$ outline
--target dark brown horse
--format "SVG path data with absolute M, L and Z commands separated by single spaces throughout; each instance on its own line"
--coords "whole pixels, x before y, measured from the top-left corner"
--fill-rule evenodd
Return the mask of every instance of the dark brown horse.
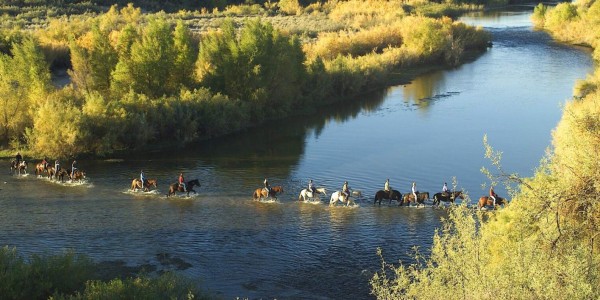
M 492 206 L 494 205 L 493 200 L 491 197 L 487 196 L 481 196 L 478 202 L 478 208 L 480 209 L 484 207 L 485 206 Z M 505 198 L 497 197 L 496 198 L 496 206 L 509 204 L 508 203 L 508 202 Z M 496 207 L 493 208 L 496 209 Z
M 152 187 L 157 188 L 157 179 L 146 179 L 144 183 L 143 190 L 146 192 L 148 192 Z M 131 184 L 131 190 L 134 191 L 136 190 L 134 189 L 142 189 L 141 179 L 137 178 L 135 180 L 134 178 Z
M 454 202 L 457 197 L 461 199 L 464 199 L 464 195 L 463 195 L 462 191 L 455 191 L 453 192 L 441 192 L 434 194 L 433 199 L 433 205 L 439 205 L 441 201 L 454 203 Z
M 253 194 L 253 200 L 255 200 L 260 201 L 262 197 L 263 198 L 271 197 L 277 200 L 277 199 L 276 195 L 284 192 L 284 190 L 282 186 L 273 186 L 275 187 L 271 187 L 269 192 L 267 196 L 267 190 L 266 192 L 265 188 L 257 188 Z
M 374 200 L 374 204 L 378 202 L 380 206 L 381 204 L 381 200 L 383 199 L 387 199 L 389 200 L 389 204 L 391 204 L 392 200 L 395 200 L 401 205 L 402 198 L 402 194 L 398 191 L 397 190 L 393 190 L 389 191 L 379 190 L 380 191 L 376 192 Z
M 198 179 L 194 179 L 189 181 L 185 184 L 185 189 L 184 191 L 184 187 L 180 186 L 179 183 L 174 183 L 170 184 L 168 193 L 166 196 L 168 197 L 177 193 L 175 192 L 186 192 L 186 194 L 189 198 L 189 193 L 192 192 L 196 195 L 196 191 L 192 188 L 195 186 L 201 187 Z
M 404 194 L 402 204 L 410 205 L 411 202 L 415 202 L 417 204 L 424 204 L 425 200 L 429 200 L 429 192 L 417 192 L 417 197 L 416 202 L 414 196 L 412 192 L 408 192 L 410 193 Z
M 58 168 L 60 169 L 56 172 L 54 172 L 54 177 L 57 181 L 59 178 L 61 182 L 65 182 L 65 176 L 68 178 L 70 178 L 70 172 L 62 168 Z M 52 169 L 53 170 L 54 170 L 53 166 Z

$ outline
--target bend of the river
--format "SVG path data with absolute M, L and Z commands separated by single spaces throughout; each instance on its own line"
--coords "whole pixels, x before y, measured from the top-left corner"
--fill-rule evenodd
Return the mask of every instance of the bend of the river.
M 132 156 L 122 160 L 79 161 L 80 168 L 87 170 L 88 182 L 82 185 L 60 185 L 33 176 L 17 177 L 2 171 L 0 178 L 0 245 L 14 246 L 25 256 L 34 253 L 61 253 L 67 249 L 86 254 L 98 261 L 122 261 L 129 265 L 150 265 L 159 270 L 175 270 L 199 282 L 200 286 L 217 297 L 232 299 L 236 297 L 291 299 L 364 299 L 370 297 L 369 279 L 379 266 L 376 248 L 381 247 L 387 262 L 408 261 L 413 245 L 427 250 L 431 245 L 433 233 L 446 213 L 445 209 L 387 206 L 372 206 L 372 197 L 388 177 L 392 187 L 406 194 L 414 181 L 420 191 L 438 192 L 446 181 L 451 187 L 453 180 L 473 198 L 485 194 L 482 185 L 490 182 L 479 170 L 491 164 L 484 158 L 483 137 L 487 133 L 490 144 L 503 153 L 503 168 L 530 177 L 551 142 L 551 132 L 561 117 L 561 105 L 570 98 L 574 83 L 594 69 L 589 50 L 558 44 L 544 32 L 534 31 L 527 12 L 503 11 L 463 17 L 464 22 L 483 26 L 493 34 L 493 47 L 473 61 L 454 69 L 434 72 L 418 77 L 409 84 L 389 88 L 352 104 L 322 109 L 318 115 L 275 122 L 238 134 L 198 144 L 184 151 Z M 353 208 L 329 207 L 325 200 L 320 204 L 298 203 L 298 194 L 310 178 L 333 193 L 347 180 L 351 188 L 361 190 L 366 197 Z M 195 196 L 166 198 L 167 184 L 175 181 L 180 171 L 189 179 L 198 178 L 202 184 Z M 260 187 L 265 176 L 274 185 L 282 185 L 286 190 L 276 203 L 255 202 L 250 198 L 254 189 Z M 160 194 L 127 193 L 132 178 L 138 177 L 141 168 L 149 178 L 158 178 Z

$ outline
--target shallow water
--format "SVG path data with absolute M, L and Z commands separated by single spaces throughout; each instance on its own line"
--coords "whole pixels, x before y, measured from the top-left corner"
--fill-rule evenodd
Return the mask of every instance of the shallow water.
M 473 199 L 486 193 L 481 186 L 490 182 L 480 171 L 481 166 L 491 167 L 484 157 L 482 138 L 487 133 L 490 144 L 503 153 L 503 166 L 507 172 L 531 176 L 551 141 L 551 132 L 561 116 L 561 104 L 569 99 L 576 80 L 584 77 L 593 67 L 588 50 L 556 44 L 545 33 L 532 30 L 528 12 L 497 12 L 463 18 L 466 22 L 484 26 L 493 33 L 494 46 L 476 60 L 452 70 L 438 71 L 416 78 L 412 83 L 390 88 L 343 107 L 323 108 L 319 114 L 269 123 L 262 127 L 196 145 L 184 151 L 133 156 L 120 160 L 79 161 L 80 167 L 88 172 L 87 182 L 80 184 L 57 184 L 33 176 L 15 177 L 3 172 L 0 177 L 0 245 L 16 246 L 23 255 L 42 252 L 55 253 L 70 249 L 87 254 L 99 261 L 123 260 L 130 265 L 150 264 L 161 270 L 176 270 L 197 280 L 202 287 L 227 299 L 236 297 L 294 299 L 362 299 L 370 297 L 368 281 L 380 264 L 375 250 L 380 246 L 387 261 L 408 260 L 413 246 L 418 246 L 427 253 L 433 233 L 447 212 L 443 209 L 372 205 L 372 198 L 388 177 L 392 188 L 406 194 L 414 180 L 421 191 L 437 192 L 456 177 L 458 189 L 465 189 Z M 297 203 L 297 196 L 311 178 L 330 193 L 340 189 L 345 180 L 364 195 L 356 207 L 329 207 L 325 196 L 321 204 Z M 167 185 L 176 181 L 179 172 L 183 172 L 188 180 L 198 178 L 202 184 L 194 195 L 166 198 Z M 251 196 L 254 189 L 260 187 L 265 176 L 274 185 L 282 185 L 286 192 L 275 201 L 253 202 Z M 148 178 L 158 178 L 158 192 L 144 193 L 127 191 L 132 179 L 138 176 L 141 168 Z M 173 258 L 181 263 L 167 262 L 164 257 Z

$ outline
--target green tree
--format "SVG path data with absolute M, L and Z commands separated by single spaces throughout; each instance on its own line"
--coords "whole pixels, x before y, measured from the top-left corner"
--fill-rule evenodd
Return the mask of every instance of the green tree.
M 51 88 L 50 74 L 49 67 L 39 47 L 33 38 L 27 37 L 20 42 L 13 44 L 11 52 L 12 56 L 0 54 L 0 101 L 3 105 L 0 106 L 0 125 L 2 128 L 2 137 L 0 137 L 0 142 L 6 143 L 10 140 L 19 139 L 23 136 L 26 127 L 31 126 L 33 113 L 39 104 L 44 102 L 47 94 L 50 92 Z
M 94 91 L 98 91 L 104 93 L 108 93 L 110 86 L 110 77 L 117 63 L 117 51 L 112 47 L 108 38 L 108 32 L 102 31 L 98 25 L 93 25 L 91 33 L 91 44 L 88 49 L 78 45 L 73 39 L 70 43 L 71 55 L 71 62 L 72 68 L 69 73 L 74 83 L 79 89 L 88 93 Z
M 270 23 L 265 23 L 258 20 L 253 20 L 247 22 L 238 35 L 235 31 L 232 20 L 224 22 L 220 33 L 213 33 L 201 41 L 200 52 L 197 67 L 197 78 L 206 86 L 215 91 L 223 93 L 233 98 L 252 102 L 255 109 L 253 113 L 255 119 L 262 120 L 269 115 L 275 115 L 282 116 L 288 113 L 300 94 L 300 88 L 305 77 L 306 72 L 303 65 L 305 58 L 297 38 L 286 36 L 275 30 Z
M 122 95 L 129 90 L 147 95 L 151 97 L 155 97 L 172 94 L 178 88 L 168 79 L 173 77 L 172 74 L 177 71 L 174 67 L 174 56 L 173 40 L 170 26 L 163 18 L 158 18 L 150 21 L 146 26 L 141 37 L 132 43 L 129 58 L 123 55 L 119 56 L 119 60 L 112 77 L 114 86 L 113 90 L 119 95 Z
M 190 87 L 193 82 L 194 71 L 195 67 L 194 65 L 197 58 L 198 50 L 193 44 L 192 36 L 188 27 L 180 20 L 177 24 L 173 33 L 174 63 L 174 70 L 172 74 L 173 87 L 177 87 L 181 86 Z
M 34 117 L 33 128 L 27 130 L 26 135 L 29 147 L 36 153 L 57 157 L 63 157 L 72 156 L 81 153 L 86 152 L 86 147 L 81 141 L 82 137 L 86 134 L 83 130 L 82 123 L 82 112 L 72 103 L 77 102 L 74 98 L 77 97 L 71 89 L 64 89 L 63 90 L 50 94 L 47 100 L 39 106 L 35 113 Z

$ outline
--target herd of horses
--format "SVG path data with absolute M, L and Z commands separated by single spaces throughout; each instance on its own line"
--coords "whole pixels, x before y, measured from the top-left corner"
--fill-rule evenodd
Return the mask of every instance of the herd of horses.
M 415 204 L 419 205 L 430 199 L 430 192 L 417 192 L 417 197 L 412 193 L 401 194 L 398 190 L 392 190 L 386 191 L 380 190 L 375 193 L 374 200 L 374 205 L 377 204 L 381 205 L 382 200 L 387 200 L 390 206 L 395 200 L 399 206 Z M 59 180 L 65 183 L 65 177 L 73 181 L 81 181 L 85 179 L 86 173 L 81 170 L 75 170 L 72 175 L 72 171 L 60 167 L 58 171 L 50 164 L 37 163 L 35 169 L 35 175 L 42 176 L 47 175 L 50 180 Z M 354 189 L 348 196 L 340 191 L 332 193 L 330 199 L 330 207 L 339 202 L 348 206 L 356 204 L 354 198 L 362 198 L 362 192 Z M 166 196 L 169 197 L 178 193 L 185 193 L 188 197 L 191 191 L 196 195 L 195 186 L 201 187 L 198 178 L 185 182 L 185 186 L 175 183 L 170 184 L 168 192 Z M 440 192 L 432 195 L 433 205 L 438 205 L 442 202 L 454 203 L 457 198 L 464 199 L 463 191 L 455 191 L 451 192 Z M 299 195 L 298 200 L 308 202 L 321 202 L 320 195 L 327 196 L 326 188 L 320 187 L 312 191 L 304 188 Z M 257 188 L 253 194 L 253 200 L 259 201 L 264 198 L 268 198 L 277 199 L 277 195 L 284 192 L 283 186 L 273 186 L 268 191 L 264 188 Z M 146 179 L 142 184 L 141 179 L 137 178 L 132 180 L 131 185 L 131 190 L 134 191 L 140 189 L 146 192 L 157 188 L 157 179 Z M 478 199 L 478 208 L 482 208 L 488 206 L 494 206 L 507 204 L 507 200 L 503 198 L 497 197 L 495 204 L 491 197 L 483 196 Z M 15 174 L 27 174 L 27 162 L 22 160 L 19 164 L 14 159 L 11 163 L 11 172 Z
M 412 204 L 421 205 L 431 198 L 429 192 L 417 192 L 416 196 L 412 193 L 401 194 L 398 190 L 392 190 L 388 191 L 380 190 L 375 193 L 373 205 L 377 204 L 381 205 L 382 200 L 387 200 L 390 206 L 394 200 L 399 206 Z M 347 206 L 356 205 L 353 197 L 358 199 L 362 197 L 362 192 L 357 190 L 352 190 L 348 196 L 340 191 L 336 191 L 331 194 L 329 205 L 332 206 L 338 203 L 344 204 Z M 457 198 L 461 199 L 465 198 L 462 191 L 453 191 L 451 192 L 440 192 L 432 195 L 433 205 L 440 205 L 441 202 L 454 203 Z M 302 189 L 298 197 L 298 201 L 311 202 L 321 202 L 320 195 L 328 196 L 325 188 L 321 187 L 313 190 Z M 254 200 L 270 197 L 277 200 L 277 194 L 283 193 L 283 187 L 279 186 L 275 186 L 268 191 L 264 188 L 260 188 L 256 189 L 253 195 Z M 498 197 L 494 203 L 493 199 L 487 196 L 481 196 L 478 202 L 478 208 L 493 206 L 504 205 L 508 203 L 506 199 Z
M 59 180 L 64 183 L 66 178 L 74 182 L 76 181 L 81 182 L 87 177 L 85 171 L 80 170 L 76 169 L 73 173 L 70 169 L 59 168 L 57 171 L 53 165 L 49 164 L 38 163 L 35 167 L 35 172 L 36 176 L 41 177 L 45 175 L 51 180 Z M 14 159 L 11 163 L 11 173 L 20 175 L 24 174 L 28 174 L 27 167 L 28 169 L 28 163 L 23 160 L 18 163 Z

